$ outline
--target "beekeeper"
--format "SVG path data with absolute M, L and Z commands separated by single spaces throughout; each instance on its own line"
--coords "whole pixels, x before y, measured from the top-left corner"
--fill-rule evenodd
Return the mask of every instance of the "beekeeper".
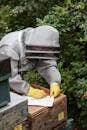
M 29 85 L 29 83 L 22 79 L 21 73 L 22 73 L 34 67 L 36 67 L 36 68 L 40 74 L 48 83 L 50 87 L 50 95 L 54 95 L 54 97 L 58 96 L 60 93 L 61 76 L 59 71 L 57 67 L 56 58 L 56 54 L 59 53 L 58 49 L 60 45 L 59 44 L 59 33 L 56 29 L 52 27 L 47 25 L 43 25 L 35 28 L 27 28 L 23 30 L 14 32 L 12 32 L 3 37 L 0 42 L 0 53 L 4 54 L 11 57 L 11 78 L 9 79 L 10 87 L 17 92 L 23 94 L 37 98 L 41 98 L 45 96 L 46 94 L 43 90 L 37 89 Z

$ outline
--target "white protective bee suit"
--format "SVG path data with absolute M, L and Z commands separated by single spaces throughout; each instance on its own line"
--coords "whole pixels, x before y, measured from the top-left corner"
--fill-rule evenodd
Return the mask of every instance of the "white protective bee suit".
M 56 29 L 52 27 L 47 25 L 43 25 L 35 28 L 27 28 L 23 30 L 9 33 L 1 39 L 0 44 L 0 53 L 11 57 L 11 78 L 9 79 L 10 87 L 17 92 L 21 93 L 26 95 L 29 89 L 29 83 L 23 80 L 20 74 L 20 72 L 22 72 L 32 68 L 35 67 L 41 75 L 48 83 L 50 85 L 55 82 L 56 82 L 60 84 L 61 82 L 61 76 L 59 70 L 57 69 L 57 65 L 56 60 L 54 56 L 55 50 L 50 51 L 48 52 L 48 51 L 38 50 L 40 48 L 46 47 L 50 50 L 50 46 L 52 50 L 52 48 L 59 47 L 59 33 Z M 34 52 L 35 50 L 33 49 L 32 51 L 32 46 L 35 47 L 36 47 L 36 53 Z M 33 58 L 30 54 L 31 51 L 33 55 L 34 53 Z M 40 53 L 39 57 L 36 55 Z M 29 47 L 31 47 L 31 50 L 29 50 Z M 51 55 L 49 55 L 49 52 L 51 53 Z M 42 51 L 43 53 L 40 52 Z M 44 57 L 45 54 L 45 59 Z M 42 57 L 41 55 L 42 53 Z M 46 56 L 47 54 L 47 58 Z

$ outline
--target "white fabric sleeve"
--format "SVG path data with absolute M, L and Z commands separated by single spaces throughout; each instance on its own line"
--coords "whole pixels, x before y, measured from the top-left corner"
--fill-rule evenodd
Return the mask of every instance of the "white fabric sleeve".
M 11 77 L 9 78 L 9 82 L 10 88 L 19 93 L 24 94 L 26 95 L 29 89 L 29 84 L 25 81 L 22 79 L 21 75 L 18 74 L 18 65 L 19 57 L 17 53 L 10 47 L 7 45 L 2 44 L 0 47 L 0 53 L 3 54 L 4 54 L 10 57 L 11 59 Z
M 27 95 L 27 94 L 29 90 L 29 85 L 26 81 L 22 80 L 21 76 L 19 75 L 14 76 L 16 77 L 10 78 L 9 77 L 10 88 L 16 92 L 20 93 L 21 94 Z
M 50 85 L 55 82 L 61 84 L 61 75 L 58 69 L 57 70 L 57 65 L 56 61 L 49 60 L 48 62 L 48 60 L 44 60 L 44 61 L 39 62 L 37 68 L 38 71 L 41 75 L 48 83 Z
M 18 61 L 14 60 L 11 60 L 11 78 L 9 78 L 9 81 L 11 89 L 12 89 L 17 92 L 23 94 L 27 95 L 29 88 L 29 84 L 24 80 L 22 78 L 20 74 L 18 74 Z

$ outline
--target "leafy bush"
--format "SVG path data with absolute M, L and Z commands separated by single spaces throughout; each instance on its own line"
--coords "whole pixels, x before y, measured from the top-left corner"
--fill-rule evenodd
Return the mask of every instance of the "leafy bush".
M 87 49 L 86 51 L 87 45 L 87 0 L 83 0 L 83 2 L 80 2 L 80 0 L 73 0 L 74 4 L 70 2 L 72 1 L 70 0 L 65 0 L 62 2 L 59 0 L 50 0 L 50 2 L 47 0 L 40 0 L 36 2 L 35 0 L 8 0 L 10 1 L 5 0 L 1 0 L 0 3 L 0 38 L 7 33 L 12 31 L 21 29 L 30 26 L 35 26 L 36 22 L 36 17 L 40 17 L 37 20 L 37 26 L 44 24 L 49 24 L 55 27 L 59 30 L 60 34 L 61 53 L 60 54 L 58 62 L 58 67 L 60 70 L 62 77 L 62 81 L 61 88 L 63 92 L 67 95 L 68 103 L 68 112 L 70 117 L 72 117 L 81 124 L 82 128 L 87 129 L 87 99 L 83 95 L 87 90 L 87 53 L 86 55 Z M 35 69 L 33 72 L 29 72 L 23 77 L 28 81 L 30 81 L 30 83 L 38 83 L 41 85 L 47 86 L 47 84 L 41 77 L 37 72 Z M 56 4 L 48 14 L 48 15 L 45 14 L 50 10 L 51 6 L 55 5 Z M 46 15 L 43 20 L 42 19 L 44 15 Z M 60 4 L 62 6 L 57 6 Z
M 31 83 L 39 85 L 46 87 L 49 87 L 48 83 L 45 81 L 37 71 L 36 69 L 33 69 L 29 71 L 24 74 L 24 79 L 31 84 Z
M 5 1 L 1 0 L 0 0 L 0 38 L 7 33 L 13 31 L 22 29 L 27 27 L 32 26 L 34 27 L 36 23 L 36 17 L 42 18 L 48 11 L 51 7 L 52 6 L 59 2 L 61 0 L 49 0 L 51 1 L 45 0 L 37 0 L 39 1 L 31 0 L 8 0 L 10 1 L 4 0 Z
M 87 49 L 86 51 L 87 45 L 87 14 L 86 12 L 87 8 L 87 4 L 86 0 L 82 1 L 84 2 L 71 3 L 61 6 L 54 6 L 50 12 L 45 16 L 43 20 L 38 18 L 37 21 L 37 26 L 45 24 L 51 25 L 59 30 L 60 34 L 61 53 L 59 57 L 58 66 L 60 70 L 62 77 L 62 81 L 61 88 L 63 92 L 67 95 L 68 103 L 68 110 L 69 116 L 74 118 L 81 126 L 82 128 L 87 129 L 87 98 L 86 98 L 83 96 L 84 94 L 87 90 L 87 53 L 86 55 Z

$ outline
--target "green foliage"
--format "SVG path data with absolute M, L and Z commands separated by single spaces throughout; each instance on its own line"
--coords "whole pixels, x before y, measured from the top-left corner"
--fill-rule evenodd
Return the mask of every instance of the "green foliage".
M 24 78 L 27 82 L 40 85 L 45 87 L 49 87 L 49 85 L 47 83 L 41 76 L 37 71 L 36 69 L 33 69 L 29 71 L 24 75 Z
M 87 91 L 87 54 L 86 55 L 87 49 L 86 51 L 87 45 L 87 1 L 85 0 L 82 2 L 77 2 L 71 3 L 71 2 L 72 1 L 67 1 L 68 3 L 62 6 L 55 6 L 49 11 L 48 15 L 45 16 L 43 20 L 38 18 L 37 19 L 37 26 L 45 24 L 51 25 L 59 30 L 60 34 L 61 53 L 59 57 L 60 60 L 58 62 L 58 67 L 61 73 L 62 77 L 62 83 L 61 88 L 63 92 L 67 95 L 68 101 L 68 110 L 69 116 L 74 118 L 77 122 L 79 122 L 82 127 L 82 128 L 87 129 L 87 100 L 84 96 L 83 98 L 84 93 Z
M 63 92 L 67 95 L 68 103 L 68 110 L 69 116 L 74 118 L 76 120 L 81 124 L 82 128 L 87 129 L 87 98 L 83 97 L 84 92 L 86 92 L 87 90 L 87 53 L 86 55 L 87 49 L 86 51 L 87 45 L 87 0 L 73 0 L 73 4 L 71 0 L 62 0 L 64 1 L 58 0 L 49 0 L 51 1 L 45 0 L 37 0 L 39 1 L 31 0 L 0 0 L 0 38 L 7 33 L 15 30 L 19 30 L 29 26 L 37 26 L 44 24 L 48 24 L 53 26 L 57 28 L 59 30 L 60 34 L 60 39 L 61 51 L 58 62 L 58 67 L 61 73 L 62 77 L 62 81 L 61 88 Z M 38 74 L 36 70 L 34 70 L 25 74 L 24 78 L 31 83 L 39 84 L 41 85 L 48 86 L 48 85 L 44 79 Z M 37 22 L 38 24 L 36 25 L 36 19 L 37 17 Z M 49 11 L 48 15 L 46 15 L 48 11 Z M 44 18 L 42 17 L 45 16 Z
M 4 33 L 11 31 L 8 26 L 9 22 L 8 17 L 9 17 L 9 13 L 11 9 L 9 6 L 5 6 L 3 9 L 3 5 L 0 9 L 1 10 L 0 13 L 0 38 L 4 35 L 6 34 Z M 4 18 L 3 16 L 4 14 Z
M 8 0 L 10 1 L 6 0 L 0 0 L 0 31 L 1 29 L 0 34 L 0 38 L 7 33 L 13 31 L 22 29 L 27 27 L 32 26 L 34 27 L 36 23 L 36 17 L 42 18 L 48 11 L 51 7 L 52 6 L 56 4 L 59 0 L 55 1 L 57 0 L 49 0 L 51 1 L 45 0 L 37 0 L 39 1 L 31 0 Z

